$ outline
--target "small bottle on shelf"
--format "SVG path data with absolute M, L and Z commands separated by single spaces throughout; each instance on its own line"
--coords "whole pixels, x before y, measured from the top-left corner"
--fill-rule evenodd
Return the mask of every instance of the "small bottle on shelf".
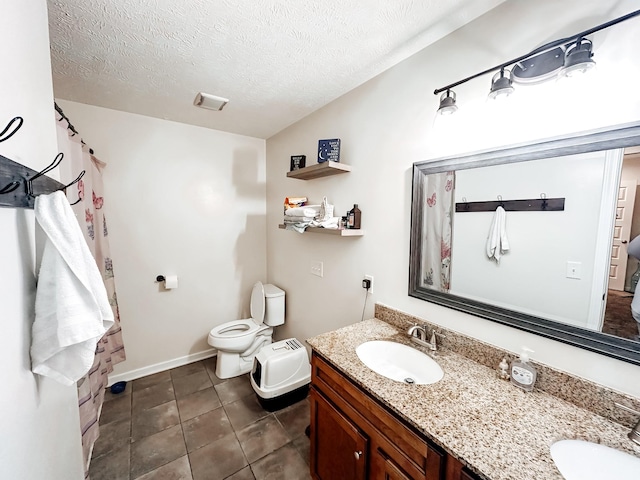
M 361 223 L 361 211 L 355 203 L 354 206 L 348 213 L 348 224 L 350 229 L 360 229 Z

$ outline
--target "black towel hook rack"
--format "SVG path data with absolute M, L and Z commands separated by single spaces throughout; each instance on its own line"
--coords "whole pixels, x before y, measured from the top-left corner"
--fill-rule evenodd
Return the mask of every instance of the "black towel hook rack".
M 17 116 L 12 119 L 0 133 L 0 142 L 4 142 L 13 136 L 22 126 L 24 122 L 23 117 Z M 14 129 L 7 134 L 12 127 L 14 123 L 18 123 L 12 128 Z
M 17 116 L 12 119 L 0 133 L 0 143 L 5 141 L 12 137 L 22 126 L 24 122 L 23 117 Z M 0 194 L 4 194 L 9 193 L 15 190 L 19 187 L 20 183 L 19 181 L 12 181 L 0 190 Z M 7 133 L 13 127 L 13 130 Z M 14 123 L 18 124 L 14 126 Z
M 12 181 L 0 190 L 0 194 L 4 194 L 12 192 L 17 189 L 20 185 L 21 181 Z
M 30 178 L 28 178 L 26 182 L 27 188 L 27 195 L 34 196 L 32 182 L 36 179 L 42 176 L 56 168 L 61 162 L 64 156 L 64 153 L 58 153 L 54 159 L 53 162 Z
M 502 207 L 506 211 L 534 211 L 543 212 L 564 211 L 565 198 L 547 198 L 546 193 L 542 193 L 538 199 L 526 199 L 506 200 L 500 195 L 497 196 L 497 200 L 491 201 L 468 202 L 464 196 L 461 202 L 455 203 L 455 213 L 478 212 L 494 212 L 497 207 Z
M 0 178 L 5 177 L 12 180 L 0 189 L 0 206 L 11 207 L 33 208 L 36 196 L 40 194 L 47 194 L 60 190 L 64 190 L 80 181 L 86 172 L 83 169 L 78 176 L 67 185 L 61 183 L 45 175 L 47 173 L 58 167 L 64 157 L 64 153 L 59 153 L 49 165 L 40 171 L 35 171 L 27 167 L 0 155 Z M 39 180 L 37 183 L 39 191 L 35 192 L 34 181 Z M 83 199 L 79 197 L 77 201 L 70 204 L 75 205 Z M 25 185 L 22 190 L 17 190 L 21 185 Z M 7 195 L 13 192 L 16 192 L 11 195 Z
M 27 195 L 32 197 L 36 195 L 33 194 L 33 187 L 32 182 L 36 179 L 58 167 L 65 155 L 61 152 L 56 155 L 56 156 L 51 164 L 26 181 L 27 185 Z M 82 170 L 78 176 L 71 182 L 67 184 L 57 190 L 64 190 L 80 181 L 87 171 Z M 70 204 L 74 205 L 83 199 L 78 198 L 78 200 Z
M 47 194 L 66 189 L 80 181 L 87 172 L 83 169 L 76 178 L 66 185 L 45 175 L 60 165 L 64 157 L 64 153 L 58 153 L 52 162 L 42 170 L 36 171 L 10 159 L 0 155 L 0 185 L 4 184 L 0 189 L 0 207 L 6 207 L 33 208 L 35 203 L 35 196 L 42 194 Z M 9 139 L 21 128 L 24 122 L 22 117 L 16 116 L 8 123 L 0 133 L 0 143 Z M 78 204 L 83 198 L 79 195 L 78 200 L 70 205 Z M 39 179 L 36 192 L 33 182 Z M 57 105 L 55 105 L 56 109 L 65 118 Z M 72 130 L 77 133 L 74 128 L 69 124 Z M 92 149 L 89 154 L 93 154 Z
M 78 177 L 68 184 L 64 186 L 64 190 L 80 181 L 87 171 L 83 170 L 82 170 L 78 176 Z M 69 205 L 74 205 L 78 203 L 83 199 L 79 196 L 77 200 L 74 202 Z

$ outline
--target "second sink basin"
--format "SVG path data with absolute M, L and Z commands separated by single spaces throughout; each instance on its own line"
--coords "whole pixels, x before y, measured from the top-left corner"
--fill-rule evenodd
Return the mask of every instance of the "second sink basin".
M 370 341 L 357 346 L 356 352 L 361 361 L 372 370 L 379 374 L 395 381 L 419 384 L 433 384 L 443 378 L 444 373 L 441 367 L 432 358 L 416 349 L 403 344 L 389 341 Z
M 634 456 L 607 446 L 580 440 L 561 440 L 551 445 L 550 453 L 558 469 L 566 480 L 616 480 L 640 478 L 640 459 Z

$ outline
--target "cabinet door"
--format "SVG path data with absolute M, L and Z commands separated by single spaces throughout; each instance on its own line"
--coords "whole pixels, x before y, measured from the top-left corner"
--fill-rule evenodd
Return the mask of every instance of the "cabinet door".
M 368 441 L 355 425 L 318 392 L 312 388 L 310 397 L 311 411 L 311 473 L 316 480 L 327 480 L 366 479 L 366 469 Z
M 371 480 L 416 480 L 400 468 L 385 452 L 378 448 L 372 455 L 371 462 Z
M 460 479 L 463 480 L 476 480 L 479 478 L 465 470 L 464 469 L 461 473 Z
M 471 472 L 458 460 L 454 457 L 449 455 L 447 459 L 446 480 L 481 480 L 476 475 Z

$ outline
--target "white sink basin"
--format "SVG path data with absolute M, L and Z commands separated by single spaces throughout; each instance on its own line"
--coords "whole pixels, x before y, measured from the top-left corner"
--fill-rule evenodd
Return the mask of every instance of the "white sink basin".
M 372 370 L 379 374 L 395 381 L 419 384 L 430 384 L 438 382 L 444 375 L 442 368 L 432 358 L 416 349 L 399 343 L 387 341 L 370 341 L 357 346 L 356 352 L 361 361 Z
M 612 480 L 635 479 L 640 478 L 640 458 L 634 456 L 610 447 L 590 442 L 578 440 L 561 440 L 553 444 L 550 449 L 552 457 L 558 469 L 566 480 Z

